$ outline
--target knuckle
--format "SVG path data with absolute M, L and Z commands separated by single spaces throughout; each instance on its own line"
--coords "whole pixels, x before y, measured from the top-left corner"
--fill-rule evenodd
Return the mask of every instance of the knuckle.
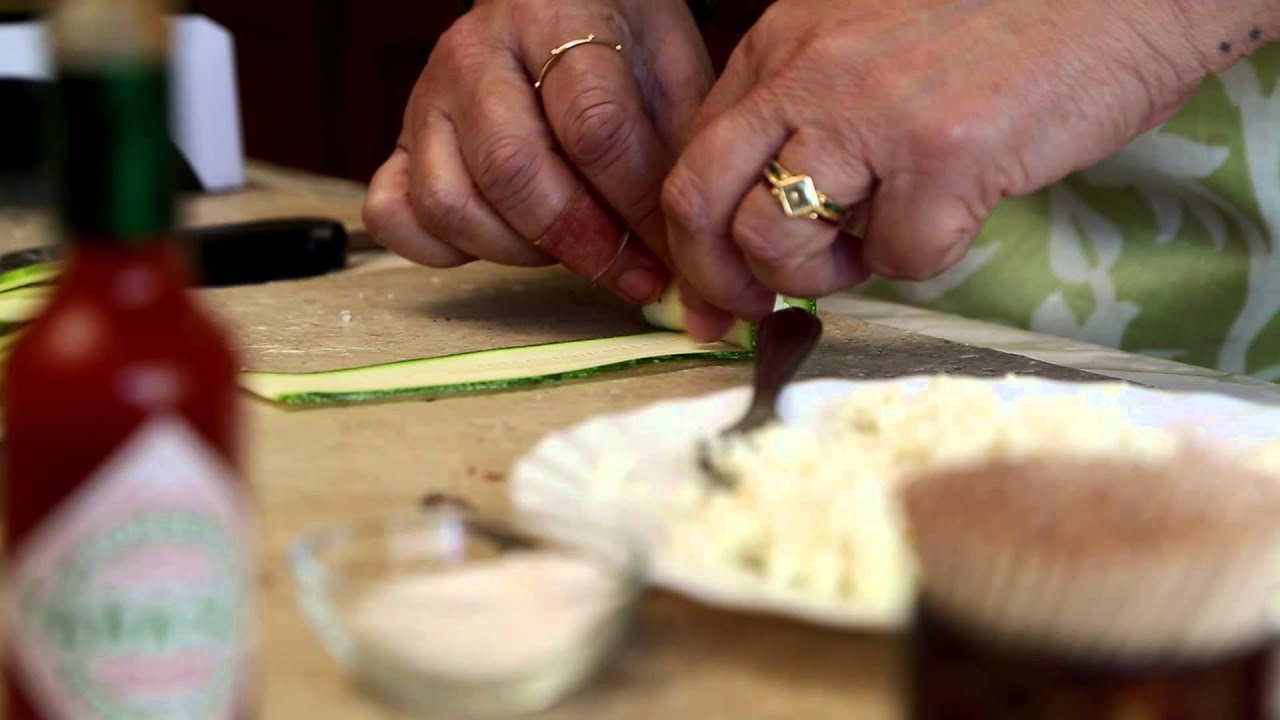
M 438 65 L 444 73 L 460 70 L 477 45 L 473 40 L 475 33 L 474 22 L 464 15 L 440 36 L 430 54 L 427 65 L 428 70 L 435 70 Z
M 672 171 L 663 185 L 661 199 L 662 207 L 668 219 L 695 236 L 700 234 L 708 229 L 708 215 L 710 204 L 710 196 L 704 183 L 697 174 L 680 164 Z
M 394 212 L 393 208 L 394 198 L 386 193 L 369 193 L 366 197 L 361 210 L 362 223 L 372 236 L 381 244 L 385 244 L 386 231 L 389 225 Z
M 469 193 L 436 185 L 427 185 L 417 190 L 414 197 L 416 212 L 426 229 L 441 237 L 452 237 L 466 232 L 468 225 L 465 220 L 468 213 L 471 197 Z
M 970 159 L 984 156 L 993 145 L 994 125 L 974 113 L 954 112 L 943 115 L 933 115 L 917 116 L 907 124 L 907 143 L 915 165 L 919 168 L 931 168 L 935 170 L 948 170 Z
M 566 113 L 567 119 L 564 134 L 565 151 L 577 166 L 589 171 L 605 169 L 619 161 L 634 145 L 635 123 L 631 113 L 612 91 L 601 87 L 594 87 L 583 90 L 575 96 Z
M 978 173 L 974 184 L 976 191 L 971 204 L 971 212 L 976 215 L 979 205 L 992 208 L 1005 198 L 1024 195 L 1040 186 L 1034 181 L 1036 176 L 1023 152 L 1012 156 Z
M 778 241 L 781 235 L 771 223 L 759 217 L 760 214 L 748 211 L 738 212 L 733 222 L 731 230 L 736 245 L 747 255 L 759 262 L 771 267 L 780 268 L 786 265 L 790 254 L 784 243 Z
M 843 35 L 826 26 L 820 25 L 811 28 L 801 35 L 798 45 L 804 48 L 809 56 L 824 62 L 837 61 L 843 65 L 849 54 L 848 35 Z
M 508 7 L 509 19 L 513 28 L 529 28 L 544 27 L 550 23 L 556 23 L 561 12 L 555 3 L 549 3 L 544 0 L 510 0 Z
M 516 204 L 529 197 L 538 177 L 541 167 L 539 155 L 525 139 L 509 135 L 497 135 L 482 143 L 478 155 L 476 182 L 494 204 L 501 206 Z
M 766 21 L 763 17 L 754 27 L 745 34 L 739 46 L 735 49 L 732 57 L 735 61 L 740 58 L 747 66 L 760 65 L 771 46 L 768 36 L 770 34 L 765 25 Z
M 752 28 L 752 34 L 758 35 L 773 36 L 790 24 L 790 18 L 794 12 L 794 8 L 786 7 L 778 3 L 771 3 L 760 15 L 758 20 Z
M 792 35 L 791 28 L 793 21 L 789 16 L 790 8 L 784 8 L 778 3 L 770 3 L 757 20 L 744 35 L 739 47 L 743 55 L 751 61 L 757 63 L 764 62 L 781 50 L 778 42 L 779 38 L 787 38 Z M 788 43 L 788 49 L 792 45 Z
M 585 7 L 539 0 L 510 0 L 508 7 L 508 17 L 511 27 L 521 29 L 574 26 L 595 28 L 595 32 L 600 38 L 630 46 L 631 38 L 625 16 L 611 3 L 593 3 Z
M 899 242 L 889 246 L 886 259 L 892 267 L 894 278 L 915 282 L 931 280 L 942 274 L 962 255 L 967 244 L 962 232 L 958 231 L 934 238 L 924 239 L 917 243 Z
M 605 34 L 596 33 L 608 41 L 621 44 L 625 47 L 630 47 L 633 41 L 630 31 L 629 25 L 623 13 L 611 3 L 596 3 L 589 10 L 590 17 L 589 21 L 592 26 L 602 28 Z M 545 0 L 532 0 L 540 5 L 545 7 Z
M 499 93 L 486 92 L 480 87 L 481 83 L 474 87 L 469 89 L 464 101 L 464 108 L 461 115 L 471 121 L 470 129 L 464 122 L 457 128 L 460 136 L 469 131 L 475 133 L 483 133 L 482 126 L 474 121 L 478 120 L 507 118 L 511 113 L 509 109 L 509 101 Z M 482 138 L 489 141 L 485 146 L 504 139 L 500 127 L 489 126 L 492 130 L 489 136 Z

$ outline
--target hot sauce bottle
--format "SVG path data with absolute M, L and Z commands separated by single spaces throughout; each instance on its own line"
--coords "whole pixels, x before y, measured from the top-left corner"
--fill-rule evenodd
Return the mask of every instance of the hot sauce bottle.
M 248 502 L 238 464 L 237 360 L 226 335 L 188 293 L 188 267 L 172 235 L 176 190 L 169 128 L 168 19 L 150 0 L 65 0 L 56 6 L 49 25 L 54 67 L 51 122 L 59 226 L 67 252 L 53 299 L 16 342 L 5 368 L 3 399 L 8 640 L 4 706 L 9 720 L 125 718 L 243 718 L 252 716 L 252 612 Z

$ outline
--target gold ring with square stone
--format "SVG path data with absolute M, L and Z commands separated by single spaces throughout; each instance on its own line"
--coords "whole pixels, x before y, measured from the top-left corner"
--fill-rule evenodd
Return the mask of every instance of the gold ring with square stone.
M 807 175 L 796 175 L 786 170 L 777 161 L 772 161 L 765 166 L 764 176 L 771 186 L 771 193 L 777 198 L 788 217 L 806 217 L 810 219 L 820 219 L 837 224 L 842 223 L 848 214 L 847 208 L 833 200 L 817 189 L 813 179 Z

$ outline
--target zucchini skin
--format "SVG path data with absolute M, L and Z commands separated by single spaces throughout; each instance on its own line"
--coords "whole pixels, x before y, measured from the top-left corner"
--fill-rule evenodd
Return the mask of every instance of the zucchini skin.
M 485 391 L 525 389 L 567 380 L 586 378 L 612 371 L 679 360 L 715 360 L 738 361 L 750 359 L 753 355 L 749 350 L 735 351 L 712 351 L 704 353 L 659 356 L 616 362 L 595 367 L 536 376 L 519 377 L 470 383 L 458 383 L 446 385 L 392 388 L 383 390 L 310 392 L 288 393 L 268 398 L 275 402 L 287 405 L 348 404 L 397 399 L 426 399 L 455 394 Z M 352 368 L 333 371 L 310 373 L 244 373 L 249 376 L 264 377 L 276 376 L 293 377 L 301 375 L 326 375 L 330 373 L 344 373 L 362 368 Z M 392 363 L 401 365 L 440 359 L 436 357 Z
M 671 284 L 659 300 L 646 306 L 642 310 L 645 320 L 656 328 L 681 332 L 685 330 L 684 319 L 686 311 L 677 286 Z M 750 350 L 754 350 L 758 325 L 737 320 L 720 340 Z M 781 309 L 785 307 L 800 307 L 817 314 L 817 301 L 813 299 L 794 298 L 780 295 L 776 300 L 775 309 Z
M 432 399 L 456 394 L 525 389 L 570 380 L 589 378 L 609 372 L 682 360 L 744 361 L 753 357 L 757 328 L 754 324 L 740 323 L 734 327 L 726 338 L 728 344 L 738 346 L 740 350 L 724 349 L 636 358 L 562 372 L 450 384 L 397 387 L 373 390 L 294 392 L 271 395 L 249 387 L 243 380 L 334 376 L 368 369 L 433 362 L 452 355 L 413 359 L 341 369 L 306 373 L 242 372 L 242 387 L 253 394 L 278 404 L 295 406 L 338 405 L 402 399 Z M 42 263 L 0 273 L 0 299 L 7 295 L 15 301 L 29 297 L 34 301 L 41 295 L 35 286 L 55 278 L 61 269 L 60 263 Z M 683 305 L 674 291 L 646 309 L 645 316 L 655 328 L 683 332 Z M 813 300 L 779 297 L 779 306 L 803 307 L 811 312 L 817 312 L 817 302 Z M 676 314 L 655 322 L 649 311 L 664 302 L 674 303 Z M 559 342 L 480 351 L 513 350 L 576 342 L 572 340 Z M 21 326 L 19 321 L 5 329 L 11 331 Z M 0 345 L 0 362 L 7 349 Z
M 56 277 L 61 270 L 61 265 L 57 263 L 39 263 L 0 273 L 0 293 L 47 282 Z

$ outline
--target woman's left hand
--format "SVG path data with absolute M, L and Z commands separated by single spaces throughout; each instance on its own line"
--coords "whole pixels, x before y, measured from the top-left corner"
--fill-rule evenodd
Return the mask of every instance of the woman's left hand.
M 1189 28 L 1183 0 L 777 0 L 743 41 L 699 114 L 695 133 L 663 188 L 669 241 L 689 310 L 689 332 L 715 338 L 735 316 L 758 319 L 771 309 L 774 293 L 817 298 L 861 283 L 872 272 L 892 278 L 925 280 L 957 262 L 999 198 L 1029 193 L 1106 157 L 1173 114 L 1197 86 L 1218 43 Z M 787 215 L 761 174 L 771 159 L 793 174 L 811 176 L 817 189 L 850 210 L 843 224 Z M 1248 17 L 1236 23 L 1220 13 L 1222 26 L 1213 30 L 1248 43 Z

